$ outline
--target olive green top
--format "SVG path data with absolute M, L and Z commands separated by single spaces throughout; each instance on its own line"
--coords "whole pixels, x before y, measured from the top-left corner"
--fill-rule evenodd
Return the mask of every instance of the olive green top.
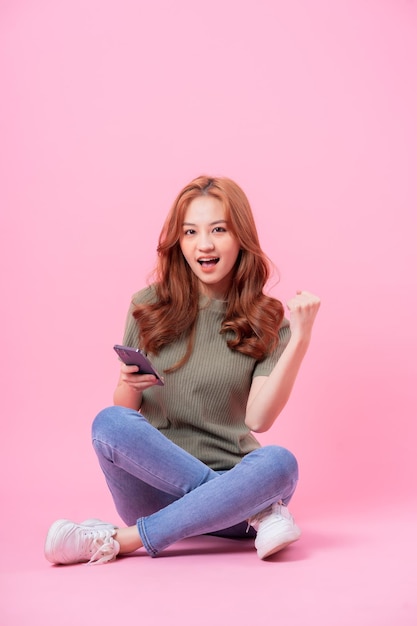
M 279 331 L 279 346 L 261 362 L 227 347 L 227 335 L 219 333 L 226 307 L 225 302 L 201 296 L 193 351 L 188 361 L 179 369 L 167 375 L 163 372 L 184 357 L 188 340 L 182 336 L 162 349 L 158 355 L 148 355 L 156 369 L 165 379 L 165 386 L 154 386 L 144 391 L 141 412 L 151 424 L 172 441 L 215 470 L 227 470 L 237 464 L 245 454 L 259 447 L 259 443 L 245 424 L 245 411 L 253 376 L 268 376 L 290 340 L 289 320 L 284 319 Z M 128 315 L 123 342 L 125 346 L 138 347 L 138 329 L 136 320 L 132 316 L 133 305 L 153 300 L 155 290 L 150 286 L 135 294 Z

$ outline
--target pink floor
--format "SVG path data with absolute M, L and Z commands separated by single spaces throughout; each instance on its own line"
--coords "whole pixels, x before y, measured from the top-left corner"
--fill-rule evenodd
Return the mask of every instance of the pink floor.
M 209 537 L 189 539 L 175 545 L 154 560 L 142 552 L 106 565 L 92 567 L 83 565 L 60 567 L 50 565 L 43 557 L 43 544 L 45 532 L 52 518 L 51 513 L 39 504 L 28 525 L 24 519 L 7 537 L 3 534 L 0 587 L 1 591 L 0 622 L 1 626 L 19 626 L 28 624 L 61 625 L 160 624 L 212 625 L 235 624 L 290 624 L 294 626 L 312 624 L 344 626 L 415 626 L 417 622 L 417 550 L 416 533 L 417 509 L 409 504 L 388 503 L 344 511 L 316 510 L 309 514 L 297 514 L 297 521 L 304 531 L 301 540 L 267 562 L 258 561 L 251 540 L 241 542 Z

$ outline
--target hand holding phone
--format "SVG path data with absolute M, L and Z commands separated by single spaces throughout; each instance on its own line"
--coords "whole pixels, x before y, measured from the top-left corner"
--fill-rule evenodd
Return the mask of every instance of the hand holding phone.
M 119 345 L 115 344 L 114 348 L 120 359 L 127 365 L 135 365 L 140 368 L 136 375 L 147 374 L 153 374 L 157 379 L 157 385 L 164 385 L 163 379 L 154 367 L 144 352 L 139 349 Z

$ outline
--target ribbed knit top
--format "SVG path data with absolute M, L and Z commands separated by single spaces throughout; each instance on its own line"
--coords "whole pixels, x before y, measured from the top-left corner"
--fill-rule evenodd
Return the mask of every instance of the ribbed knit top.
M 227 336 L 219 333 L 227 303 L 201 296 L 193 351 L 188 361 L 182 367 L 170 374 L 164 374 L 164 371 L 179 361 L 185 355 L 187 340 L 184 336 L 164 347 L 158 355 L 149 355 L 154 366 L 165 379 L 165 386 L 152 386 L 143 393 L 141 412 L 155 427 L 171 440 L 215 470 L 227 470 L 237 464 L 245 454 L 259 447 L 259 443 L 245 424 L 245 411 L 253 376 L 269 375 L 289 341 L 290 333 L 288 320 L 284 320 L 279 331 L 279 346 L 263 360 L 258 362 L 253 358 L 230 349 L 227 345 Z M 134 348 L 138 348 L 138 326 L 132 315 L 133 305 L 151 300 L 154 292 L 152 285 L 134 295 L 127 319 L 123 343 Z

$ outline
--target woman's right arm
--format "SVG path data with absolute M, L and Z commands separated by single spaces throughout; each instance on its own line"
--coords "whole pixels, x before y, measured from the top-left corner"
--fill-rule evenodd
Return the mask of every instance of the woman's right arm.
M 115 405 L 131 408 L 137 411 L 140 409 L 142 402 L 142 392 L 146 389 L 154 385 L 158 382 L 155 376 L 148 374 L 144 374 L 138 375 L 139 368 L 134 365 L 122 365 L 118 383 L 113 396 L 113 401 Z

